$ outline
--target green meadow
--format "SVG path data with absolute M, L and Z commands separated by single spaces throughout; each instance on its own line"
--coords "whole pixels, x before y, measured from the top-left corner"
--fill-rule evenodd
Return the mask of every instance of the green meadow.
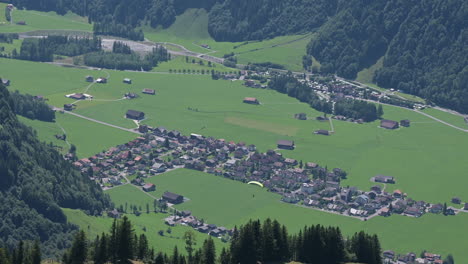
M 29 10 L 14 10 L 12 14 L 13 20 L 14 22 L 25 21 L 26 25 L 9 24 L 5 18 L 4 12 L 6 5 L 5 3 L 0 3 L 0 10 L 2 10 L 0 17 L 0 32 L 4 33 L 13 32 L 25 32 L 39 30 L 77 30 L 92 31 L 92 25 L 87 23 L 87 19 L 79 16 L 75 14 L 69 13 L 63 16 L 59 15 L 54 12 L 41 12 Z
M 155 67 L 153 69 L 154 72 L 168 72 L 173 71 L 173 72 L 177 71 L 178 72 L 183 70 L 198 71 L 199 74 L 203 69 L 205 72 L 205 74 L 211 74 L 211 70 L 222 72 L 238 72 L 237 69 L 230 68 L 220 64 L 213 63 L 211 67 L 208 66 L 207 61 L 191 57 L 188 57 L 188 63 L 185 56 L 177 56 L 168 61 L 160 63 Z M 202 61 L 203 65 L 199 64 L 200 60 Z
M 282 139 L 293 139 L 298 147 L 293 151 L 282 151 L 285 156 L 300 160 L 316 162 L 330 168 L 339 167 L 347 171 L 349 175 L 344 185 L 357 186 L 366 190 L 373 184 L 369 179 L 377 174 L 391 175 L 396 178 L 397 184 L 388 186 L 389 190 L 399 188 L 415 199 L 431 202 L 445 202 L 456 196 L 468 201 L 465 187 L 468 183 L 468 178 L 460 177 L 460 173 L 468 170 L 468 164 L 458 157 L 463 156 L 468 146 L 465 133 L 452 128 L 412 111 L 393 107 L 384 107 L 385 118 L 394 120 L 411 119 L 412 127 L 390 131 L 379 128 L 378 121 L 362 125 L 340 121 L 332 121 L 336 132 L 330 137 L 314 135 L 313 131 L 320 129 L 330 129 L 330 123 L 312 120 L 302 121 L 293 119 L 294 114 L 303 112 L 313 119 L 321 114 L 308 106 L 294 99 L 270 90 L 246 88 L 238 81 L 211 80 L 210 76 L 195 75 L 143 73 L 112 71 L 101 72 L 63 68 L 51 65 L 2 59 L 0 63 L 0 71 L 12 81 L 11 89 L 33 94 L 41 94 L 49 98 L 51 104 L 58 106 L 74 101 L 63 96 L 68 93 L 83 92 L 89 84 L 84 81 L 84 76 L 90 74 L 96 77 L 110 75 L 109 84 L 95 84 L 86 92 L 94 96 L 94 100 L 76 102 L 77 108 L 75 112 L 98 120 L 128 128 L 136 127 L 135 123 L 124 118 L 125 112 L 129 109 L 144 111 L 147 119 L 143 123 L 153 126 L 161 126 L 179 130 L 185 134 L 196 133 L 256 145 L 262 151 L 276 148 L 276 141 Z M 94 144 L 95 138 L 81 135 L 88 132 L 76 121 L 64 122 L 72 117 L 65 116 L 59 122 L 66 129 L 72 143 L 76 136 L 78 149 L 87 154 L 102 151 L 104 146 L 116 145 L 133 136 L 115 129 L 96 124 L 93 134 L 101 135 L 106 145 Z M 257 97 L 262 105 L 242 104 L 243 97 Z M 125 92 L 136 92 L 140 97 L 132 100 L 120 100 Z M 156 96 L 145 95 L 140 92 L 144 88 L 156 89 Z M 122 78 L 132 78 L 133 85 L 122 84 Z M 22 78 L 20 68 L 28 72 L 31 78 Z M 119 140 L 109 136 L 125 133 Z
M 190 50 L 197 52 L 204 53 L 214 56 L 221 57 L 232 52 L 238 55 L 238 63 L 243 64 L 251 63 L 271 62 L 281 64 L 291 70 L 298 71 L 302 70 L 302 57 L 305 53 L 307 45 L 311 38 L 311 35 L 299 35 L 283 36 L 261 41 L 231 42 L 217 42 L 208 34 L 208 15 L 205 9 L 189 9 L 177 17 L 173 25 L 166 29 L 159 28 L 155 29 L 147 27 L 143 27 L 147 39 L 157 42 L 166 42 L 179 44 Z M 206 49 L 200 46 L 203 44 L 209 45 L 212 49 Z M 316 65 L 320 64 L 315 61 Z M 169 45 L 168 48 L 173 49 Z
M 358 231 L 362 230 L 379 235 L 383 249 L 390 249 L 403 253 L 413 251 L 419 254 L 422 250 L 426 250 L 443 254 L 452 253 L 458 260 L 468 258 L 463 242 L 468 239 L 468 230 L 466 226 L 468 214 L 462 214 L 452 217 L 428 214 L 420 218 L 414 218 L 395 215 L 388 218 L 378 217 L 365 221 L 287 204 L 280 202 L 280 196 L 253 185 L 249 185 L 209 174 L 183 169 L 173 171 L 152 177 L 146 181 L 154 183 L 158 189 L 150 193 L 159 198 L 166 190 L 184 195 L 189 201 L 177 206 L 181 210 L 191 210 L 193 214 L 209 223 L 231 227 L 244 223 L 250 219 L 259 219 L 274 218 L 287 225 L 290 232 L 298 232 L 304 225 L 318 224 L 336 226 L 340 226 L 345 236 L 349 236 Z M 138 194 L 129 188 L 137 189 L 132 186 L 121 186 L 107 192 L 116 203 L 126 202 L 135 204 L 142 203 L 146 195 L 142 191 Z M 149 214 L 144 213 L 139 217 L 133 216 L 131 220 L 139 226 L 150 227 L 156 230 L 165 229 L 162 214 Z M 66 211 L 70 221 L 84 227 L 91 225 L 96 221 L 98 228 L 109 228 L 99 224 L 104 221 L 110 221 L 103 218 L 88 217 L 81 213 Z M 155 245 L 167 246 L 175 244 L 180 245 L 180 241 L 166 240 Z M 186 227 L 174 227 L 174 231 Z M 199 237 L 204 235 L 197 233 Z

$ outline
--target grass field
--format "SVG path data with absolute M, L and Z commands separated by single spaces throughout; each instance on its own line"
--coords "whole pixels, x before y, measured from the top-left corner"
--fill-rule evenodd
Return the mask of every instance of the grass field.
M 465 122 L 463 117 L 449 113 L 432 108 L 427 108 L 422 111 L 444 121 L 461 128 L 468 129 L 468 124 Z
M 185 56 L 178 56 L 173 58 L 169 61 L 160 63 L 158 66 L 153 68 L 153 71 L 158 72 L 166 72 L 178 70 L 184 70 L 199 71 L 204 70 L 208 74 L 213 70 L 221 72 L 238 72 L 238 70 L 231 68 L 225 67 L 224 65 L 212 63 L 212 67 L 207 66 L 207 61 L 203 61 L 203 65 L 199 64 L 200 59 L 195 59 L 189 56 L 189 61 L 187 62 Z M 192 60 L 195 60 L 196 63 L 193 63 Z
M 300 121 L 292 118 L 295 113 L 305 112 L 311 118 L 321 115 L 307 105 L 271 90 L 253 89 L 242 86 L 241 82 L 213 81 L 210 76 L 138 73 L 108 71 L 110 77 L 108 85 L 93 85 L 87 92 L 95 96 L 95 101 L 79 101 L 76 112 L 99 120 L 129 128 L 135 127 L 134 123 L 122 117 L 128 109 L 144 111 L 147 118 L 144 123 L 154 126 L 164 126 L 170 129 L 177 129 L 186 134 L 195 133 L 256 145 L 263 151 L 276 148 L 276 141 L 280 139 L 293 139 L 297 144 L 296 150 L 283 152 L 285 156 L 300 160 L 317 162 L 330 168 L 339 166 L 349 172 L 349 179 L 343 184 L 357 186 L 367 190 L 372 184 L 369 179 L 377 174 L 391 175 L 397 179 L 397 184 L 388 188 L 400 188 L 418 200 L 422 199 L 432 202 L 444 202 L 457 195 L 468 201 L 464 186 L 468 184 L 468 178 L 459 177 L 460 173 L 468 170 L 468 164 L 458 157 L 463 156 L 468 145 L 466 134 L 412 111 L 391 107 L 384 107 L 386 118 L 394 120 L 410 119 L 413 126 L 393 131 L 378 128 L 378 122 L 360 125 L 347 122 L 333 121 L 336 133 L 328 138 L 311 133 L 318 129 L 330 129 L 329 122 L 322 123 L 314 120 Z M 84 81 L 84 75 L 102 76 L 108 73 L 62 68 L 50 65 L 27 62 L 0 60 L 0 71 L 12 81 L 11 88 L 34 94 L 42 94 L 49 98 L 51 103 L 59 106 L 72 101 L 63 95 L 73 92 L 82 92 L 87 85 Z M 69 121 L 69 125 L 63 121 L 59 120 L 69 134 L 70 142 L 80 137 L 77 143 L 78 149 L 84 153 L 100 152 L 103 148 L 89 142 L 85 136 L 81 136 L 83 129 L 74 121 Z M 118 140 L 105 136 L 115 130 L 97 124 L 96 134 L 101 135 L 108 145 L 121 143 L 127 136 Z M 140 94 L 138 99 L 116 101 L 128 90 Z M 257 97 L 262 105 L 243 104 L 242 99 L 247 96 Z M 153 88 L 158 93 L 154 96 L 144 95 L 139 92 L 144 88 Z M 30 74 L 31 78 L 22 78 L 22 73 L 14 69 L 22 69 Z M 126 77 L 132 78 L 133 85 L 123 84 L 121 80 Z
M 279 201 L 280 197 L 256 186 L 250 185 L 195 171 L 182 169 L 156 176 L 147 180 L 157 185 L 157 190 L 151 193 L 159 198 L 165 190 L 185 195 L 189 201 L 177 206 L 178 209 L 187 209 L 192 211 L 195 216 L 203 218 L 207 222 L 230 227 L 244 223 L 249 219 L 264 219 L 269 217 L 277 219 L 288 226 L 290 232 L 297 232 L 305 225 L 316 224 L 340 226 L 345 235 L 352 235 L 355 231 L 365 230 L 366 232 L 378 234 L 381 239 L 383 249 L 390 248 L 403 253 L 414 251 L 418 253 L 423 250 L 438 252 L 443 254 L 452 253 L 458 260 L 468 258 L 463 241 L 468 240 L 468 230 L 465 223 L 468 219 L 468 214 L 463 214 L 453 217 L 428 214 L 419 219 L 401 216 L 393 216 L 389 218 L 379 217 L 366 221 L 359 220 L 286 204 Z M 128 198 L 129 202 L 133 200 L 125 189 L 118 187 L 115 191 Z M 157 225 L 156 217 L 152 224 Z
M 0 10 L 2 10 L 0 17 L 0 32 L 4 33 L 7 32 L 25 32 L 45 29 L 49 30 L 53 29 L 72 30 L 79 30 L 92 31 L 92 25 L 87 23 L 87 19 L 79 16 L 75 14 L 69 13 L 63 16 L 59 15 L 54 12 L 42 12 L 27 10 L 14 10 L 12 15 L 13 17 L 13 21 L 25 21 L 27 25 L 22 26 L 14 24 L 12 25 L 6 22 L 4 12 L 6 5 L 5 3 L 0 3 Z
M 302 57 L 306 52 L 306 47 L 311 38 L 311 35 L 301 35 L 283 36 L 268 40 L 260 41 L 236 42 L 217 42 L 208 34 L 208 13 L 203 9 L 189 9 L 177 17 L 175 23 L 166 29 L 154 29 L 147 27 L 144 28 L 145 36 L 152 41 L 161 42 L 169 42 L 179 44 L 184 46 L 188 49 L 197 52 L 204 53 L 208 53 L 213 56 L 221 57 L 225 54 L 233 52 L 238 54 L 238 62 L 242 64 L 261 62 L 271 62 L 285 65 L 288 69 L 296 71 L 302 70 Z M 200 44 L 205 44 L 210 45 L 211 49 L 202 48 Z M 316 65 L 320 64 L 315 61 Z
M 359 72 L 357 76 L 356 80 L 362 83 L 372 83 L 373 81 L 373 77 L 376 70 L 380 69 L 383 65 L 383 64 L 384 57 L 383 56 L 379 59 L 378 59 L 376 63 L 368 68 L 366 68 Z

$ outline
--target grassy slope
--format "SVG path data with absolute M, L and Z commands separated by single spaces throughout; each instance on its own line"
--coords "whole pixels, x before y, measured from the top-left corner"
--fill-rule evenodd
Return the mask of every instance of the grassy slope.
M 276 63 L 283 64 L 292 70 L 302 70 L 302 57 L 305 53 L 306 46 L 310 38 L 306 38 L 299 41 L 282 46 L 275 46 L 302 38 L 304 36 L 298 35 L 277 37 L 271 40 L 233 43 L 229 42 L 217 42 L 208 34 L 208 15 L 206 11 L 202 9 L 190 9 L 176 18 L 176 22 L 167 29 L 157 29 L 145 28 L 145 36 L 152 41 L 176 43 L 196 52 L 207 53 L 211 55 L 220 57 L 231 52 L 238 53 L 242 53 L 239 57 L 239 63 L 258 62 L 263 62 L 270 61 Z M 200 47 L 201 44 L 207 44 L 211 46 L 211 50 Z
M 368 180 L 377 174 L 386 174 L 396 177 L 397 184 L 388 188 L 399 188 L 408 193 L 415 199 L 439 202 L 446 201 L 456 195 L 468 200 L 464 187 L 468 182 L 468 178 L 459 178 L 460 173 L 468 170 L 468 164 L 462 160 L 454 157 L 463 156 L 468 145 L 465 133 L 438 123 L 433 120 L 411 111 L 385 106 L 385 118 L 394 120 L 409 119 L 413 122 L 412 127 L 391 131 L 380 129 L 377 122 L 361 125 L 338 121 L 334 121 L 336 134 L 330 137 L 323 137 L 311 134 L 316 129 L 329 129 L 329 124 L 316 121 L 299 121 L 292 118 L 295 113 L 305 112 L 312 118 L 320 114 L 307 105 L 273 91 L 243 87 L 240 82 L 214 81 L 208 76 L 132 73 L 109 71 L 111 78 L 107 85 L 95 85 L 89 91 L 97 100 L 79 102 L 76 112 L 113 124 L 131 128 L 136 125 L 122 117 L 126 111 L 132 109 L 144 111 L 148 119 L 143 122 L 153 126 L 165 126 L 171 129 L 177 129 L 185 133 L 199 133 L 204 135 L 256 144 L 261 150 L 274 149 L 276 140 L 289 138 L 296 141 L 296 150 L 283 152 L 287 156 L 305 161 L 314 161 L 329 167 L 340 167 L 349 172 L 349 179 L 344 183 L 366 189 L 373 184 Z M 98 76 L 106 74 L 27 62 L 11 61 L 8 67 L 0 59 L 0 71 L 13 81 L 11 88 L 37 95 L 37 89 L 50 99 L 50 103 L 57 105 L 72 101 L 64 97 L 66 93 L 83 91 L 86 84 L 82 78 L 88 74 Z M 103 99 L 112 100 L 119 99 L 127 90 L 140 94 L 140 99 L 111 102 L 105 101 L 96 101 Z M 242 99 L 247 96 L 257 97 L 263 104 L 258 106 L 242 104 Z M 88 153 L 103 149 L 90 143 L 79 148 Z M 144 88 L 154 88 L 158 93 L 154 96 L 143 95 L 139 92 Z M 71 136 L 70 141 L 83 130 L 77 125 L 77 130 L 65 128 Z M 121 81 L 125 76 L 133 79 L 134 85 L 125 85 Z M 22 69 L 31 74 L 32 78 L 22 78 L 22 73 L 15 69 Z M 198 112 L 187 110 L 188 106 Z M 110 137 L 108 146 L 113 141 Z M 84 144 L 90 141 L 81 140 Z M 115 145 L 122 142 L 116 140 Z M 103 137 L 110 132 L 104 132 Z
M 6 23 L 4 12 L 6 4 L 4 3 L 0 3 L 0 10 L 2 10 L 0 17 L 0 32 L 24 32 L 45 29 L 79 30 L 90 31 L 92 30 L 92 25 L 88 24 L 86 19 L 70 13 L 63 16 L 58 15 L 54 12 L 50 12 L 46 13 L 42 12 L 26 10 L 13 10 L 13 17 L 14 21 L 25 21 L 28 25 L 20 26 L 15 24 L 13 25 Z
M 160 63 L 157 67 L 153 68 L 153 71 L 158 72 L 169 72 L 169 70 L 200 70 L 204 70 L 210 73 L 212 69 L 213 70 L 221 72 L 225 72 L 238 71 L 237 69 L 229 68 L 219 64 L 212 64 L 212 67 L 208 67 L 206 61 L 203 61 L 204 65 L 199 65 L 198 63 L 201 59 L 195 59 L 196 63 L 192 63 L 193 58 L 189 57 L 189 61 L 187 64 L 185 57 L 181 56 L 176 57 L 167 62 Z
M 431 108 L 428 108 L 422 111 L 444 121 L 459 127 L 462 128 L 467 129 L 468 127 L 467 123 L 465 122 L 463 117 L 456 115 Z
M 383 55 L 376 63 L 368 68 L 364 69 L 358 73 L 356 80 L 363 83 L 372 83 L 373 79 L 374 73 L 383 66 L 383 62 L 384 58 Z

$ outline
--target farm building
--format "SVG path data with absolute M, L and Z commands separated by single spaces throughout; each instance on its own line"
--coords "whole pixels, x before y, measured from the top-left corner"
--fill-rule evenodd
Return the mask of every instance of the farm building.
M 123 79 L 123 83 L 130 84 L 132 84 L 132 80 L 128 78 L 124 78 L 126 79 Z
M 468 116 L 464 118 L 465 122 L 468 123 Z
M 142 112 L 134 110 L 128 110 L 126 114 L 126 118 L 136 120 L 141 120 L 145 118 L 145 114 Z
M 330 135 L 329 131 L 327 130 L 318 130 L 313 133 L 319 135 L 323 135 L 327 136 Z
M 85 77 L 86 82 L 94 82 L 94 77 L 89 75 Z
M 26 22 L 24 21 L 20 21 L 15 24 L 19 25 L 26 25 Z
M 385 183 L 390 183 L 394 184 L 395 182 L 395 178 L 392 176 L 378 175 L 374 177 L 373 176 L 373 180 L 374 182 Z
M 67 111 L 72 111 L 73 109 L 73 105 L 71 104 L 65 104 L 64 106 L 64 110 Z
M 10 86 L 10 82 L 11 84 L 10 80 L 6 79 L 2 79 L 2 84 L 5 86 Z
M 402 120 L 400 121 L 400 125 L 404 127 L 410 127 L 410 120 L 409 120 L 405 119 L 407 120 Z
M 284 149 L 293 150 L 295 147 L 294 141 L 286 140 L 280 140 L 278 141 L 277 142 L 277 147 L 281 149 Z
M 321 121 L 329 121 L 329 118 L 327 117 L 322 116 L 318 116 L 317 118 L 316 116 L 316 120 Z
M 245 97 L 247 98 L 244 98 L 243 102 L 249 104 L 258 104 L 256 105 L 260 104 L 257 98 L 249 97 Z
M 183 196 L 173 193 L 169 192 L 165 192 L 162 197 L 165 200 L 170 203 L 175 204 L 179 204 L 183 202 L 184 198 Z
M 107 78 L 99 77 L 101 78 L 96 79 L 96 82 L 99 83 L 103 84 L 107 83 Z
M 142 90 L 142 93 L 151 95 L 155 95 L 155 90 L 151 89 L 148 89 L 146 88 Z
M 86 99 L 86 96 L 84 94 L 78 93 L 76 93 L 71 95 L 70 94 L 69 98 L 77 100 L 82 100 Z
M 114 219 L 120 218 L 120 213 L 115 209 L 113 210 L 108 212 L 107 215 L 112 218 L 116 218 Z
M 294 115 L 295 119 L 302 120 L 307 120 L 307 115 L 304 113 L 299 113 Z
M 398 122 L 390 120 L 382 120 L 380 126 L 381 127 L 387 129 L 395 129 L 399 128 L 399 126 Z
M 155 185 L 151 183 L 149 183 L 145 184 L 142 188 L 145 192 L 149 192 L 154 191 L 156 190 L 156 186 Z

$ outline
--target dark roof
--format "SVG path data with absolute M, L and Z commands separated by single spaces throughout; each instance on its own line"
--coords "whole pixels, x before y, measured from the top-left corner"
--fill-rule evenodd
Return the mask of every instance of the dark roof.
M 183 196 L 173 193 L 169 192 L 165 192 L 163 195 L 163 198 L 169 200 L 177 200 L 182 198 L 183 200 Z
M 398 127 L 398 122 L 391 120 L 382 120 L 380 126 L 384 128 L 391 129 L 399 128 Z
M 315 134 L 324 135 L 329 135 L 329 131 L 327 130 L 318 130 L 314 132 Z
M 127 116 L 134 117 L 139 117 L 137 118 L 144 116 L 144 113 L 140 111 L 132 110 L 128 110 L 126 114 Z
M 278 142 L 277 140 L 277 145 L 286 146 L 292 146 L 290 147 L 294 146 L 294 141 L 286 140 L 279 140 Z

